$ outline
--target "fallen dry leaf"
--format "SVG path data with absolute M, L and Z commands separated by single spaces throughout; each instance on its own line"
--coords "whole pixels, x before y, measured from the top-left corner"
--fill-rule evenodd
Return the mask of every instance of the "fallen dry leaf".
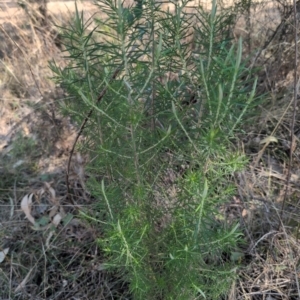
M 56 195 L 55 191 L 50 185 L 48 182 L 45 182 L 45 184 L 51 196 L 51 199 L 49 199 L 53 201 L 52 202 L 56 204 Z
M 269 136 L 260 141 L 260 144 L 268 144 L 272 142 L 278 143 L 278 141 L 276 137 L 273 136 Z
M 11 206 L 10 215 L 10 219 L 13 217 L 14 213 L 14 202 L 12 198 L 10 196 L 9 198 Z
M 14 168 L 14 169 L 22 165 L 22 163 L 23 165 L 25 161 L 23 160 L 19 160 L 14 164 L 13 164 L 12 168 Z
M 2 251 L 0 251 L 0 262 L 1 264 L 4 260 L 6 256 L 9 251 L 9 248 L 6 248 Z
M 59 213 L 55 215 L 52 221 L 52 222 L 56 228 L 58 226 L 62 219 L 62 217 Z
M 28 194 L 24 196 L 21 202 L 21 208 L 22 210 L 25 214 L 27 218 L 33 225 L 35 224 L 35 220 L 31 214 L 32 200 L 33 194 L 28 195 Z

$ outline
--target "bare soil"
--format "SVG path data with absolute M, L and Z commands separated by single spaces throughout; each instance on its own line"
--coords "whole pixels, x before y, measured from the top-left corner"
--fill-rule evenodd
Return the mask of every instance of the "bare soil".
M 58 1 L 52 0 L 47 3 L 48 13 L 55 15 L 65 15 L 68 13 L 73 13 L 75 10 L 75 3 L 77 3 L 78 10 L 80 11 L 84 10 L 86 12 L 95 11 L 95 6 L 93 2 L 88 0 L 82 1 L 72 1 L 74 0 Z M 0 4 L 0 23 L 9 22 L 10 20 L 14 20 L 18 19 L 21 23 L 26 17 L 22 8 L 18 5 L 17 1 L 2 1 Z M 32 7 L 36 5 L 32 5 Z

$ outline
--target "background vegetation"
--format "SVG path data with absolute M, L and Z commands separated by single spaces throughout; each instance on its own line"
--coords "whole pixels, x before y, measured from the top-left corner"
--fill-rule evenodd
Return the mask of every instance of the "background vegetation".
M 20 2 L 17 11 L 25 15 L 26 19 L 18 21 L 6 14 L 0 29 L 5 41 L 1 50 L 2 76 L 1 80 L 3 127 L 1 135 L 2 157 L 1 174 L 1 235 L 3 242 L 0 248 L 2 299 L 73 299 L 215 299 L 297 299 L 299 292 L 298 282 L 297 151 L 297 118 L 293 113 L 293 75 L 297 70 L 295 42 L 297 38 L 290 3 L 267 3 L 251 2 L 196 4 L 191 2 L 171 3 L 140 2 L 124 3 L 105 0 L 84 4 L 91 9 L 81 14 L 80 2 L 69 16 L 51 13 L 51 3 Z

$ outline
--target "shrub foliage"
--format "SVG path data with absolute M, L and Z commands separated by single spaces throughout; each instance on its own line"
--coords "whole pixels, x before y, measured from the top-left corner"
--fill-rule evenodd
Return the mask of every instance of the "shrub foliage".
M 96 200 L 93 217 L 98 219 L 103 229 L 103 236 L 98 238 L 98 242 L 105 255 L 106 267 L 119 272 L 128 284 L 135 299 L 217 299 L 226 294 L 235 276 L 235 262 L 230 259 L 230 254 L 242 240 L 237 224 L 225 218 L 221 208 L 236 192 L 231 180 L 234 172 L 243 169 L 246 159 L 233 148 L 234 135 L 254 97 L 256 81 L 245 83 L 242 78 L 250 78 L 242 62 L 242 41 L 235 43 L 231 38 L 230 30 L 234 20 L 234 14 L 229 11 L 218 11 L 216 2 L 212 2 L 212 9 L 208 12 L 199 7 L 191 9 L 188 1 L 174 2 L 174 11 L 165 11 L 153 0 L 146 1 L 136 0 L 131 6 L 125 7 L 121 1 L 101 0 L 96 3 L 105 15 L 85 21 L 84 16 L 77 11 L 74 21 L 61 31 L 69 65 L 63 69 L 52 62 L 50 66 L 55 74 L 55 78 L 66 90 L 69 96 L 62 102 L 62 109 L 79 126 L 89 114 L 88 122 L 84 130 L 84 141 L 79 145 L 88 155 L 91 161 L 87 167 L 89 190 Z

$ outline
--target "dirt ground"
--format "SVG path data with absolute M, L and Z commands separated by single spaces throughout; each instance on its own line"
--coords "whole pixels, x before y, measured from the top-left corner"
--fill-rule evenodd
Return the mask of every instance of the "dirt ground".
M 83 1 L 77 1 L 70 0 L 66 1 L 49 1 L 47 4 L 48 9 L 50 14 L 64 14 L 67 12 L 71 13 L 75 11 L 75 1 L 79 10 L 85 10 L 86 12 L 95 10 L 95 7 L 92 1 L 87 0 Z M 19 19 L 20 21 L 26 17 L 23 10 L 17 3 L 17 1 L 0 1 L 0 23 L 7 22 L 11 20 Z

